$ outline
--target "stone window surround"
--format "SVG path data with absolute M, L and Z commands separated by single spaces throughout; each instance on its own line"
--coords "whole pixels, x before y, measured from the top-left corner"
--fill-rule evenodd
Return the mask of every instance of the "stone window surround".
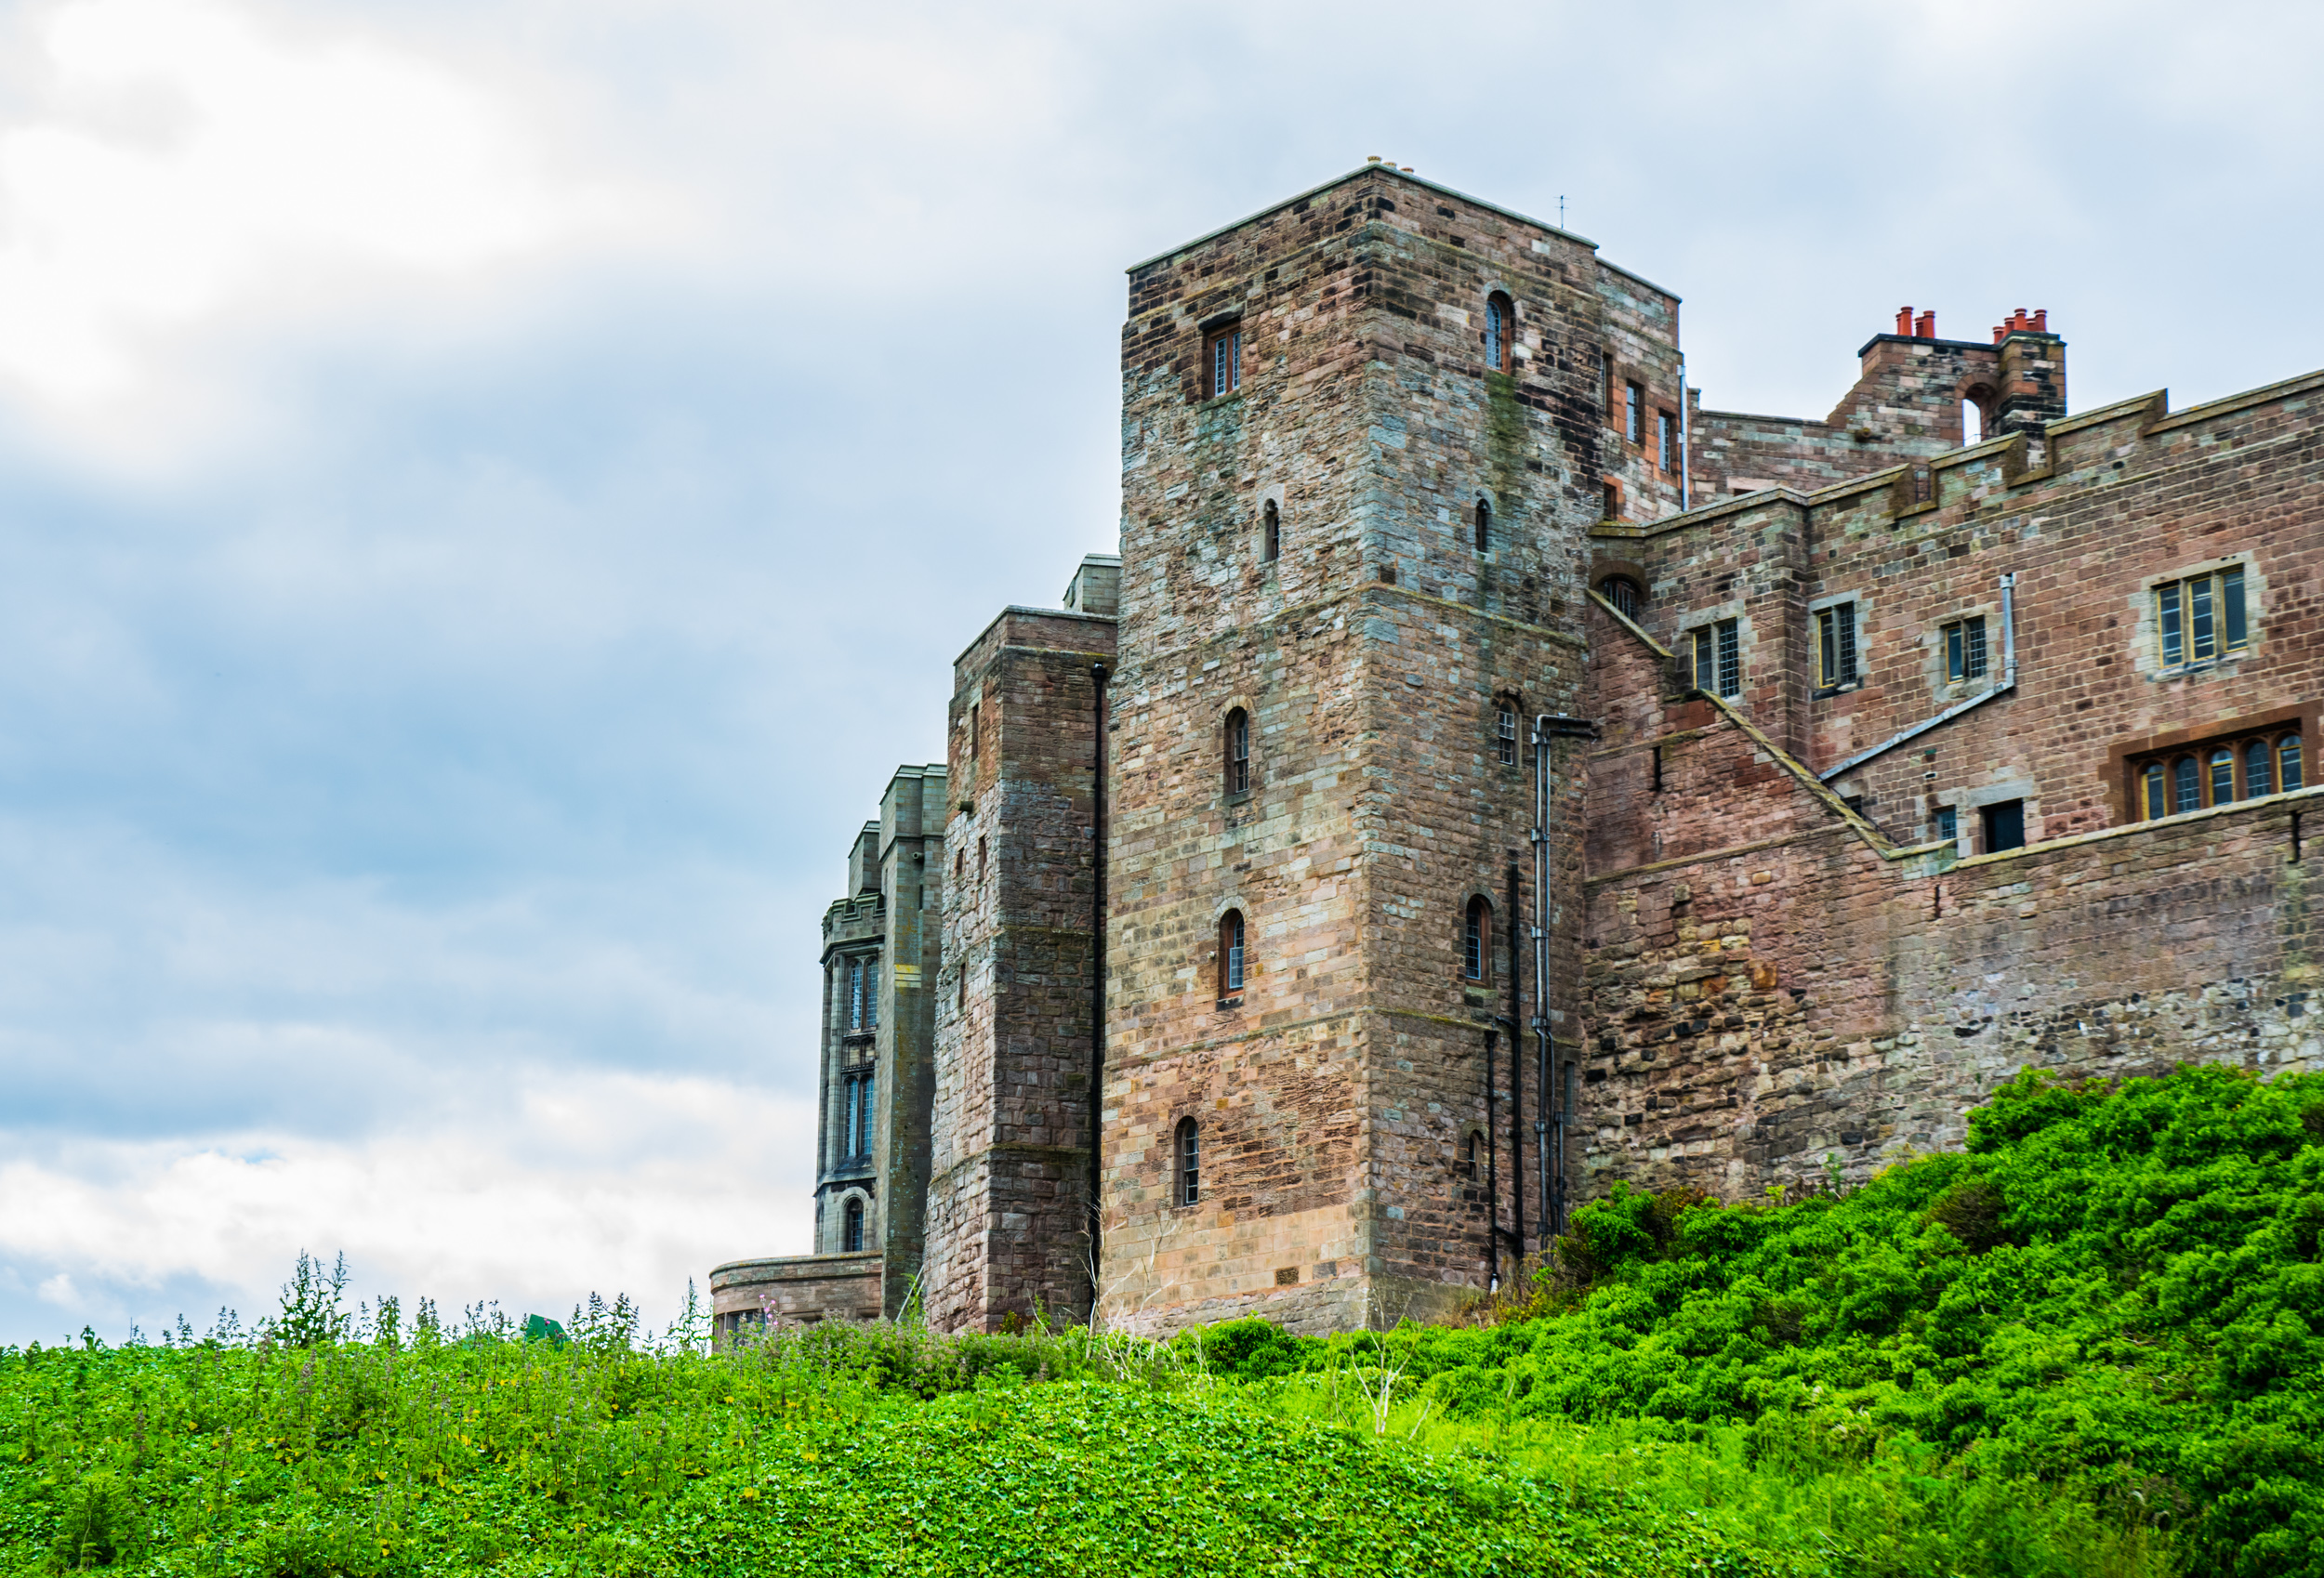
M 1864 688 L 1868 643 L 1867 637 L 1876 602 L 1871 593 L 1855 589 L 1825 594 L 1810 599 L 1805 608 L 1807 665 L 1812 699 L 1818 700 L 1852 693 Z M 1823 611 L 1846 603 L 1855 603 L 1855 678 L 1834 687 L 1825 687 L 1816 682 L 1820 679 L 1816 615 Z
M 2029 777 L 2014 777 L 1984 785 L 1937 791 L 1933 797 L 1934 807 L 1923 801 L 1921 824 L 1925 842 L 1936 840 L 1934 809 L 1950 807 L 1956 811 L 1957 839 L 1974 839 L 1981 822 L 1974 813 L 1989 805 L 2020 799 L 2024 802 L 2025 843 L 2028 848 L 2042 842 L 2040 786 Z
M 2123 622 L 2131 642 L 2130 659 L 2133 672 L 2149 680 L 2166 682 L 2200 677 L 2254 657 L 2264 642 L 2266 603 L 2266 578 L 2256 563 L 2252 549 L 2193 560 L 2173 569 L 2145 574 L 2128 590 L 2132 618 Z M 2241 651 L 2167 666 L 2162 664 L 2159 623 L 2154 589 L 2168 583 L 2237 568 L 2243 570 L 2247 644 Z

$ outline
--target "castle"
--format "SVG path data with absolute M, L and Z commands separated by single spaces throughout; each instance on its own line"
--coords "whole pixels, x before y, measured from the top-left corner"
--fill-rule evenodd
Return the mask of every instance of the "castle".
M 2069 415 L 2063 338 L 2020 309 L 1981 340 L 1948 339 L 1908 308 L 1861 348 L 1861 377 L 1823 421 L 1707 411 L 1685 383 L 1675 295 L 1601 257 L 1593 243 L 1377 162 L 1130 269 L 1122 358 L 1120 554 L 1084 559 L 1058 609 L 1005 608 L 955 663 L 945 762 L 899 769 L 849 855 L 848 893 L 826 912 L 815 1254 L 720 1266 L 711 1279 L 720 1327 L 921 1310 L 939 1330 L 992 1330 L 1041 1311 L 1151 1331 L 1248 1313 L 1314 1332 L 1446 1314 L 1539 1248 L 1568 1209 L 1618 1180 L 1740 1196 L 1961 1143 L 1967 1111 L 2022 1066 L 2111 1076 L 2216 1059 L 2271 1074 L 2323 1058 L 2306 894 L 2324 663 L 2324 372 L 2174 413 L 2160 393 Z

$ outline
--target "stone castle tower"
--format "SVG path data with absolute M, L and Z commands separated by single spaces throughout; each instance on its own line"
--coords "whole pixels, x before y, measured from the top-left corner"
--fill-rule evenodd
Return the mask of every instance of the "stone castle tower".
M 1966 1107 L 2024 1062 L 2116 1073 L 2204 1055 L 2281 1068 L 2316 1057 L 2299 844 L 2324 672 L 2324 479 L 2309 378 L 2169 416 L 2160 397 L 2068 419 L 2062 339 L 2020 309 L 1983 342 L 1944 339 L 1910 308 L 1861 348 L 1859 379 L 1822 421 L 1711 412 L 1684 385 L 1676 296 L 1606 261 L 1583 239 L 1376 163 L 1131 269 L 1123 345 L 1121 554 L 1085 559 L 1059 609 L 1007 608 L 956 662 L 945 766 L 901 771 L 826 926 L 827 962 L 872 961 L 882 1023 L 825 1036 L 825 1099 L 877 1093 L 874 1151 L 826 1155 L 821 1195 L 879 1214 L 861 1250 L 820 1229 L 816 1256 L 720 1267 L 712 1284 L 725 1323 L 920 1309 L 941 1329 L 990 1329 L 1039 1313 L 1155 1329 L 1248 1312 L 1320 1331 L 1446 1314 L 1539 1246 L 1556 1214 L 1618 1177 L 1736 1191 L 1958 1141 Z M 2105 938 L 2097 901 L 2185 931 L 2177 951 Z

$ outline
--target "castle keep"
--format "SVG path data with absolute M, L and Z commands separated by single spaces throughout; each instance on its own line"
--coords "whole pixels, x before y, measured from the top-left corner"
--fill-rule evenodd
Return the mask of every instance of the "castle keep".
M 1558 230 L 1376 163 L 1130 270 L 1123 341 L 1121 553 L 1085 559 L 1058 609 L 1006 608 L 955 663 L 944 765 L 901 769 L 850 854 L 848 894 L 827 912 L 815 1255 L 720 1266 L 712 1282 L 721 1326 L 923 1310 L 940 1329 L 993 1329 L 1038 1310 L 1153 1330 L 1253 1312 L 1310 1331 L 1442 1315 L 1539 1249 L 1565 1209 L 1621 1179 L 1740 1195 L 1961 1142 L 1967 1110 L 2027 1064 L 2080 1078 L 2227 1059 L 2267 1075 L 2322 1057 L 2306 886 L 2324 790 L 2312 787 L 2324 689 L 2324 373 L 2174 413 L 2161 394 L 2070 414 L 2063 338 L 2020 309 L 1981 340 L 1947 339 L 1910 308 L 1861 348 L 1859 379 L 1822 421 L 1704 410 L 1684 382 L 1676 297 Z

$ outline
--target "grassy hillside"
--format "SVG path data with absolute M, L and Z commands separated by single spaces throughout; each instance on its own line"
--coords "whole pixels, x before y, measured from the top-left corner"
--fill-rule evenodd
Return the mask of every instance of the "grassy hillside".
M 2324 1375 L 2315 1333 L 2324 1322 L 2324 1078 L 2256 1081 L 2209 1069 L 2101 1090 L 2017 1083 L 1977 1117 L 1969 1153 L 1915 1161 L 1855 1191 L 1735 1206 L 1621 1191 L 1580 1212 L 1551 1270 L 1484 1324 L 1305 1340 L 1246 1321 L 1156 1345 L 1072 1331 L 948 1340 L 907 1326 L 821 1329 L 706 1357 L 683 1330 L 646 1342 L 621 1304 L 576 1311 L 562 1345 L 473 1309 L 456 1329 L 387 1303 L 347 1315 L 338 1285 L 306 1263 L 260 1332 L 177 1330 L 165 1342 L 0 1352 L 0 1573 L 107 1565 L 136 1572 L 231 1575 L 806 1572 L 1259 1573 L 2324 1574 Z

